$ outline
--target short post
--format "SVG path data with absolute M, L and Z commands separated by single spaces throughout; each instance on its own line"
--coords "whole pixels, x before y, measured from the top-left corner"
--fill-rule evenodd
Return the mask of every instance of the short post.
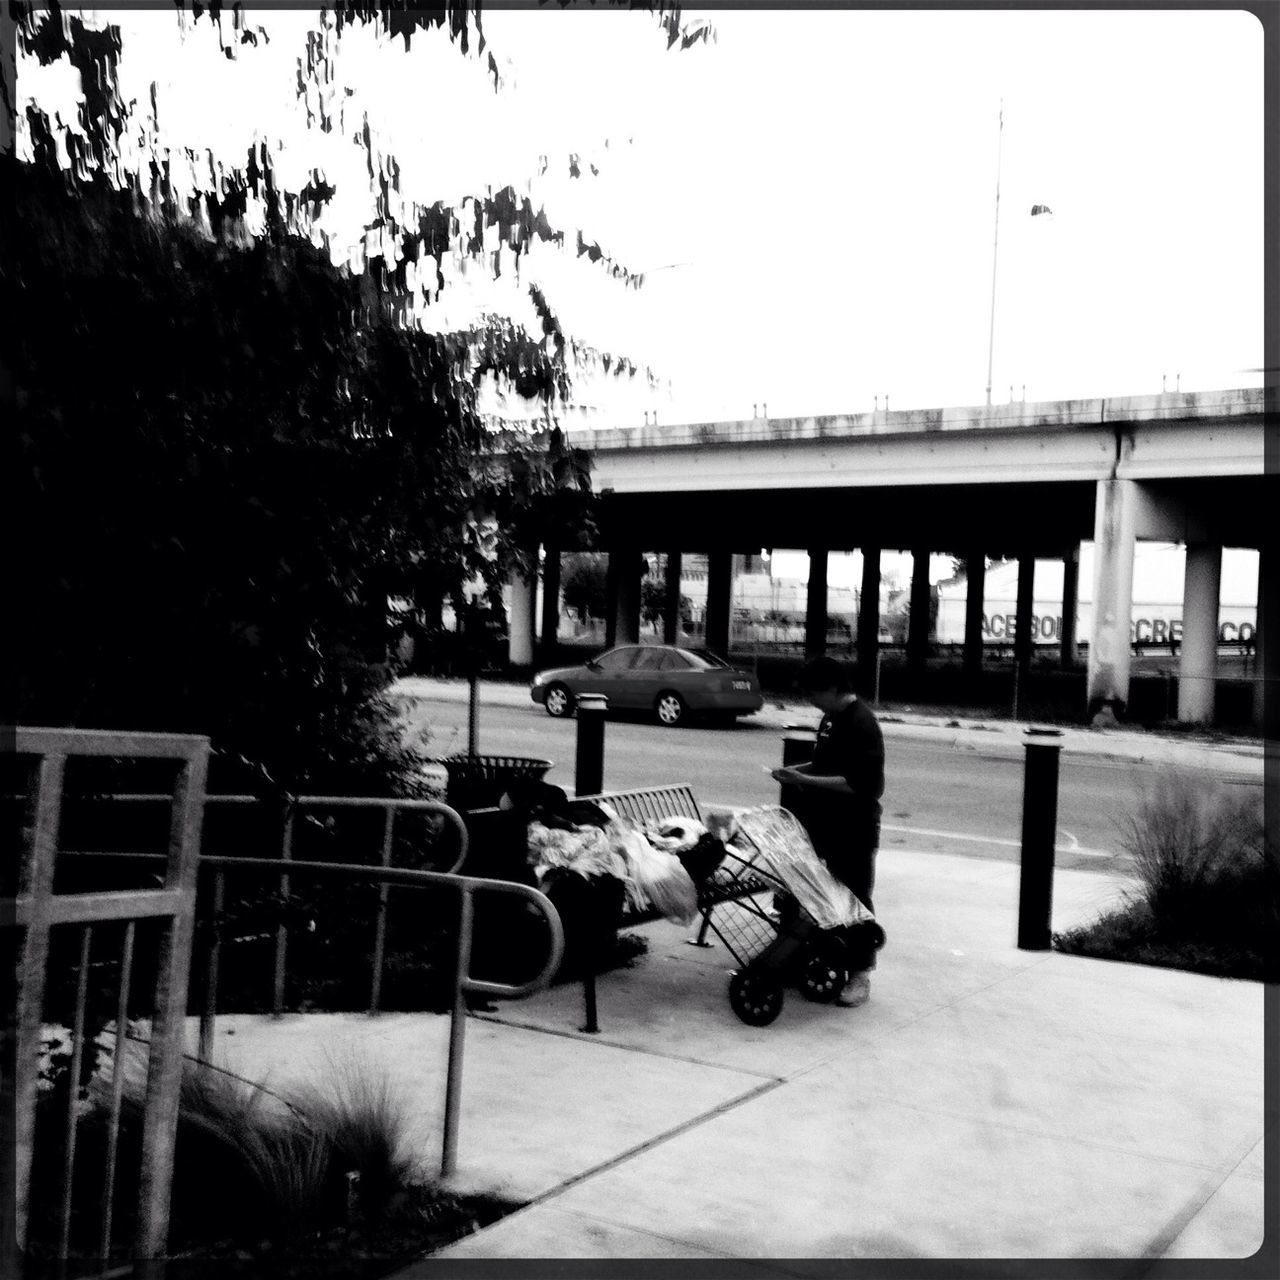
M 478 753 L 479 682 L 478 673 L 473 670 L 468 676 L 469 688 L 468 752 L 473 759 Z
M 815 752 L 817 736 L 816 729 L 811 726 L 789 724 L 784 727 L 782 758 L 782 766 L 788 767 L 812 761 Z M 780 788 L 779 803 L 781 807 L 794 810 L 801 791 L 799 787 L 784 784 Z
M 581 694 L 577 700 L 578 720 L 575 771 L 575 794 L 579 796 L 599 794 L 603 789 L 603 762 L 605 719 L 608 702 L 607 696 L 600 694 Z
M 1021 863 L 1017 947 L 1026 950 L 1048 950 L 1051 946 L 1051 916 L 1055 847 L 1060 741 L 1029 740 L 1024 744 L 1026 749 L 1021 844 Z M 1061 738 L 1060 730 L 1026 730 L 1037 739 Z

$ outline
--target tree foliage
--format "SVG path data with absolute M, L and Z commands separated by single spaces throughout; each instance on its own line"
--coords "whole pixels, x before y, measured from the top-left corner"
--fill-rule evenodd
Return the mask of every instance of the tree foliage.
M 153 150 L 144 169 L 124 164 L 125 139 L 146 133 L 136 102 L 123 103 L 117 82 L 121 35 L 59 11 L 16 7 L 22 53 L 45 64 L 64 59 L 79 71 L 84 94 L 75 128 L 33 105 L 24 120 L 32 163 L 0 160 L 9 200 L 0 216 L 0 277 L 21 327 L 11 350 L 17 448 L 17 512 L 29 539 L 15 579 L 19 722 L 208 732 L 221 759 L 251 766 L 235 783 L 293 791 L 406 787 L 415 765 L 387 731 L 390 710 L 381 700 L 394 598 L 430 614 L 477 572 L 494 586 L 512 572 L 533 572 L 540 540 L 573 547 L 592 534 L 588 462 L 554 427 L 549 408 L 567 393 L 572 360 L 629 366 L 568 336 L 536 283 L 528 286 L 542 334 L 495 314 L 467 333 L 426 333 L 414 311 L 409 266 L 434 258 L 437 297 L 444 254 L 480 256 L 488 228 L 515 254 L 538 239 L 570 244 L 625 285 L 640 282 L 579 231 L 570 240 L 511 186 L 453 205 L 420 206 L 399 198 L 399 164 L 364 126 L 372 210 L 359 271 L 336 267 L 313 222 L 333 191 L 318 171 L 300 192 L 283 189 L 266 142 L 231 167 L 210 155 L 205 187 L 179 203 L 169 157 Z M 321 12 L 299 65 L 299 95 L 324 88 L 326 51 L 352 23 L 371 24 L 406 41 L 436 27 L 466 53 L 485 49 L 478 7 L 343 3 Z M 549 410 L 545 431 L 489 431 L 477 410 L 478 388 L 491 376 Z M 260 37 L 241 6 L 233 7 L 228 54 Z M 670 44 L 685 43 L 677 8 L 656 7 Z M 191 11 L 224 32 L 222 5 L 195 5 Z
M 565 607 L 576 611 L 583 622 L 589 617 L 603 617 L 607 608 L 607 560 L 602 554 L 584 553 L 564 557 L 561 581 L 562 591 Z

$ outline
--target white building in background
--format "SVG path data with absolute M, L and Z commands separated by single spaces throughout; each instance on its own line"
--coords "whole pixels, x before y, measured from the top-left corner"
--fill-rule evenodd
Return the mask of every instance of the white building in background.
M 1130 642 L 1142 644 L 1166 644 L 1181 640 L 1185 558 L 1184 546 L 1140 541 L 1135 546 Z M 1222 555 L 1218 632 L 1221 645 L 1251 641 L 1255 631 L 1259 561 L 1257 550 L 1227 548 Z M 985 644 L 1010 644 L 1015 631 L 1018 564 L 1011 560 L 990 565 L 985 572 L 982 630 Z M 1036 560 L 1033 590 L 1032 640 L 1039 644 L 1057 644 L 1062 634 L 1063 561 Z M 938 605 L 935 638 L 940 644 L 964 642 L 967 582 L 961 577 L 937 585 Z M 1092 632 L 1093 544 L 1081 544 L 1075 636 L 1084 642 Z

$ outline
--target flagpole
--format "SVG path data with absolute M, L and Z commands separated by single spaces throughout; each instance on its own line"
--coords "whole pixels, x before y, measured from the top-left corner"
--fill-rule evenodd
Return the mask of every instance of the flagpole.
M 989 335 L 989 350 L 986 389 L 986 405 L 991 405 L 994 340 L 994 326 L 996 295 L 996 280 L 998 245 L 1000 187 L 1003 128 L 1003 102 L 1001 98 L 999 117 L 997 172 L 995 199 L 995 227 L 993 243 L 992 288 Z

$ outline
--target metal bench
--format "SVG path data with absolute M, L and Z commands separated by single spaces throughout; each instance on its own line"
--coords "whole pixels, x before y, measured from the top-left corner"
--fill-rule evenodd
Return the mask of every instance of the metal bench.
M 689 785 L 678 785 L 604 792 L 575 798 L 605 804 L 618 816 L 642 824 L 672 817 L 688 817 L 703 823 L 702 811 Z M 714 876 L 699 887 L 698 903 L 702 921 L 697 937 L 689 939 L 691 945 L 710 946 L 706 939 L 713 909 L 718 904 L 744 897 L 770 887 L 763 881 L 741 876 L 719 880 Z M 471 856 L 480 857 L 485 847 L 520 839 L 519 832 L 508 824 L 509 814 L 494 808 L 467 811 L 463 816 L 470 834 Z M 582 979 L 585 1016 L 583 1031 L 594 1033 L 599 1031 L 596 1007 L 596 980 L 599 965 L 587 965 Z M 635 909 L 628 898 L 624 904 L 620 928 L 635 927 L 662 919 L 661 914 L 653 908 Z M 503 871 L 491 866 L 463 868 L 473 874 L 501 876 Z
M 642 824 L 672 817 L 688 817 L 703 823 L 702 811 L 688 785 L 678 784 L 670 786 L 601 793 L 577 798 L 607 805 L 616 815 Z M 741 876 L 721 882 L 714 876 L 699 886 L 698 901 L 702 922 L 696 939 L 688 939 L 692 945 L 710 946 L 706 939 L 714 907 L 721 903 L 750 895 L 771 886 L 763 881 Z M 596 1011 L 595 971 L 588 969 L 583 978 L 584 1003 L 586 1022 L 582 1030 L 593 1033 L 599 1030 Z M 652 908 L 635 910 L 628 899 L 624 905 L 622 927 L 636 926 L 662 919 L 661 913 Z

